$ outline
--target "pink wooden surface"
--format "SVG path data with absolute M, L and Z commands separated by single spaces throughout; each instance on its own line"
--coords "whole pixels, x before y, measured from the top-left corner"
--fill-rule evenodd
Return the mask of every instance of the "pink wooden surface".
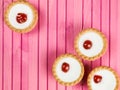
M 120 76 L 120 48 L 119 50 L 120 44 L 120 24 L 120 0 L 29 0 L 37 9 L 39 14 L 39 18 L 38 23 L 32 32 L 25 34 L 21 34 L 13 32 L 5 25 L 3 17 L 5 8 L 6 8 L 8 4 L 12 2 L 14 0 L 0 0 L 0 90 L 88 90 L 86 84 L 86 78 L 91 69 L 96 67 L 97 66 L 104 65 L 109 66 L 115 69 L 119 74 Z M 65 53 L 71 53 L 76 54 L 73 45 L 74 39 L 78 32 L 85 28 L 90 28 L 88 27 L 92 27 L 100 29 L 106 36 L 109 44 L 108 49 L 105 55 L 99 59 L 93 62 L 83 61 L 85 66 L 86 71 L 85 76 L 82 83 L 72 87 L 66 87 L 57 83 L 53 77 L 52 74 L 51 70 L 53 62 L 58 55 Z

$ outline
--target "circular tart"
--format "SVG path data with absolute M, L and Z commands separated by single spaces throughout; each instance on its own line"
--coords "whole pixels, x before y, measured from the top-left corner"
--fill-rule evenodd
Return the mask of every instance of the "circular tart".
M 119 78 L 117 73 L 111 68 L 105 66 L 102 66 L 98 67 L 92 70 L 89 75 L 87 81 L 88 87 L 89 89 L 87 90 L 118 90 L 119 86 Z
M 83 30 L 82 30 L 76 38 L 75 41 L 74 45 L 75 47 L 76 52 L 84 59 L 86 60 L 90 60 L 91 61 L 96 59 L 100 57 L 105 53 L 107 46 L 107 40 L 103 33 L 102 33 L 99 31 L 95 29 L 91 28 Z
M 5 21 L 9 28 L 13 30 L 14 31 L 21 33 L 25 33 L 30 31 L 34 28 L 36 24 L 38 19 L 38 15 L 37 11 L 29 2 L 23 1 L 18 1 L 11 3 L 6 9 L 4 19 L 5 17 Z
M 66 54 L 59 56 L 55 61 L 53 65 L 52 72 L 53 70 L 53 75 L 58 82 L 63 85 L 67 86 L 71 86 L 77 84 L 82 80 L 84 73 L 84 67 L 81 61 L 75 56 L 71 54 Z

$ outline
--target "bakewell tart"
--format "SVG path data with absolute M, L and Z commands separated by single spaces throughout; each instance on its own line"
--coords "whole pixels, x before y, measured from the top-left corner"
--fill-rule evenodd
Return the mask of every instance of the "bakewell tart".
M 79 56 L 80 54 L 81 58 L 82 58 L 86 60 L 92 61 L 97 59 L 102 56 L 105 52 L 107 48 L 107 40 L 104 34 L 98 30 L 96 29 L 91 28 L 83 30 L 78 34 L 78 35 L 75 40 L 74 45 L 76 51 Z
M 88 89 L 89 90 L 118 90 L 119 86 L 119 79 L 118 75 L 115 71 L 115 70 L 112 69 L 112 68 L 104 66 L 99 66 L 101 67 L 98 67 L 92 70 L 88 77 L 87 81 Z
M 84 67 L 82 63 L 75 55 L 69 54 L 65 54 L 63 55 L 62 55 L 56 58 L 56 59 L 53 65 L 52 70 L 54 78 L 61 84 L 66 86 L 70 86 L 78 84 L 82 79 L 84 74 Z
M 37 11 L 33 5 L 26 1 L 22 1 L 22 0 L 20 1 L 16 1 L 8 5 L 7 9 L 6 7 L 4 18 L 5 18 L 5 22 L 10 29 L 17 32 L 21 33 L 25 33 L 30 31 L 34 28 L 36 24 L 38 19 L 38 15 Z

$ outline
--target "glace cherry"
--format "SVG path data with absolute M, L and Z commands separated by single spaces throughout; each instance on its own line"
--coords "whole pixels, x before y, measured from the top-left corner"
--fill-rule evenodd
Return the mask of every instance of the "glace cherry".
M 95 75 L 94 78 L 94 82 L 97 83 L 101 82 L 102 78 L 103 77 L 99 75 Z
M 64 62 L 62 65 L 61 70 L 62 68 L 62 71 L 66 73 L 66 71 L 67 73 L 70 67 L 68 63 Z
M 26 22 L 27 18 L 27 15 L 24 13 L 18 13 L 16 17 L 16 21 L 21 24 L 25 22 Z
M 83 47 L 86 49 L 90 49 L 92 46 L 92 42 L 90 40 L 86 40 L 83 44 Z

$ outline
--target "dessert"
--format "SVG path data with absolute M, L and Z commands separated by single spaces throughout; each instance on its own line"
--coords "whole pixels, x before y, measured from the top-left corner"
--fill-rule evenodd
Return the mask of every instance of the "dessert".
M 88 86 L 88 90 L 118 90 L 119 83 L 119 79 L 118 75 L 112 68 L 104 66 L 99 66 L 101 67 L 98 67 L 92 70 L 89 75 L 87 81 Z
M 8 27 L 14 31 L 21 33 L 25 33 L 31 31 L 35 26 L 37 22 L 38 16 L 37 10 L 28 2 L 24 1 L 18 1 L 11 3 L 6 9 L 4 19 L 5 17 L 5 22 L 8 26 Z
M 94 60 L 102 56 L 105 52 L 107 48 L 107 41 L 105 35 L 96 29 L 90 28 L 88 29 L 82 30 L 77 37 L 76 36 L 74 47 L 75 45 L 75 49 L 79 56 L 80 55 L 83 59 L 87 60 L 91 60 L 89 61 Z
M 75 56 L 71 54 L 66 54 L 59 56 L 55 61 L 53 65 L 53 68 L 52 69 L 53 75 L 57 81 L 61 84 L 66 85 L 64 86 L 69 86 L 74 85 L 78 83 L 82 80 L 84 73 L 84 67 L 81 61 Z

